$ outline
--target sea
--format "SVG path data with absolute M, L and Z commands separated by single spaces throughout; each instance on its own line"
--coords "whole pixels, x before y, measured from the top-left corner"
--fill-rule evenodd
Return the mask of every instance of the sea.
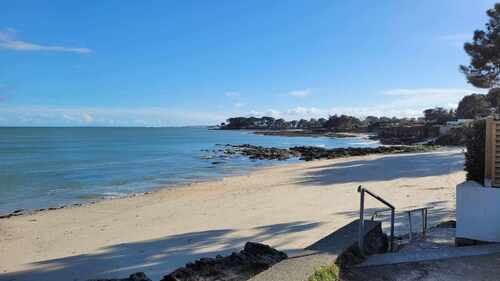
M 268 136 L 257 135 L 250 131 L 226 130 L 212 130 L 207 127 L 122 128 L 82 127 L 74 128 L 6 127 L 0 129 L 0 213 L 8 213 L 18 209 L 30 210 L 82 203 L 107 198 L 122 197 L 194 182 L 216 180 L 226 176 L 245 174 L 256 168 L 268 165 L 276 165 L 298 161 L 298 158 L 285 161 L 251 160 L 243 156 L 227 158 L 214 158 L 212 151 L 226 144 L 249 144 L 285 148 L 299 145 L 316 146 L 328 148 L 349 147 L 378 147 L 378 142 L 357 138 L 300 137 Z

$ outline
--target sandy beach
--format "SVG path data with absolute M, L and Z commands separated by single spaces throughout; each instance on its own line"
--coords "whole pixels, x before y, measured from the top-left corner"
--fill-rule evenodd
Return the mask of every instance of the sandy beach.
M 199 183 L 177 188 L 169 188 L 141 196 L 103 201 L 91 205 L 55 210 L 0 220 L 0 280 L 84 280 L 101 277 L 124 277 L 133 272 L 142 271 L 155 280 L 174 269 L 198 258 L 239 250 L 246 241 L 263 242 L 281 250 L 290 251 L 304 247 L 358 217 L 359 197 L 356 187 L 362 185 L 379 194 L 401 210 L 413 207 L 431 206 L 430 224 L 454 217 L 455 185 L 465 179 L 462 150 L 455 149 L 416 154 L 376 155 L 307 162 L 263 168 L 244 176 L 227 177 L 220 181 Z M 407 231 L 404 217 L 397 217 L 398 233 Z M 372 200 L 368 200 L 368 215 L 381 206 Z

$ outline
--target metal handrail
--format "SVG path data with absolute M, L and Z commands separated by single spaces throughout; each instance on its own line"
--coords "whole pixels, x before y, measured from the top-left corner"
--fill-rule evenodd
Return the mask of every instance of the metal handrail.
M 364 198 L 366 193 L 370 195 L 385 205 L 390 209 L 391 213 L 391 225 L 390 234 L 391 232 L 390 241 L 390 251 L 394 251 L 394 229 L 395 211 L 395 207 L 386 200 L 365 188 L 360 185 L 357 190 L 360 194 L 360 214 L 359 225 L 358 244 L 359 248 L 362 253 L 364 252 Z
M 423 208 L 419 208 L 408 210 L 404 210 L 404 212 L 406 212 L 408 216 L 409 230 L 409 238 L 408 236 L 409 241 L 412 241 L 413 237 L 413 233 L 412 228 L 413 224 L 412 223 L 412 213 L 421 211 L 422 220 L 421 225 L 422 223 L 422 236 L 426 237 L 425 236 L 427 231 L 428 219 L 428 209 L 432 209 L 432 207 L 421 207 Z

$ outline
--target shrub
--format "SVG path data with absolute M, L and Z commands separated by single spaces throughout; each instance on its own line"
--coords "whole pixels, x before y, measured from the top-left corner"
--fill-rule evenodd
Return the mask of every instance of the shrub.
M 472 126 L 465 131 L 465 136 L 466 148 L 467 150 L 465 154 L 465 166 L 466 176 L 467 180 L 472 180 L 484 184 L 485 155 L 485 144 L 486 124 L 485 120 L 479 120 L 474 122 Z
M 338 281 L 339 279 L 339 269 L 337 265 L 333 264 L 329 266 L 324 266 L 320 268 L 313 273 L 313 275 L 308 278 L 308 281 Z
M 449 132 L 445 135 L 440 136 L 432 143 L 436 145 L 447 146 L 461 146 L 465 145 L 466 140 L 465 137 L 466 130 L 469 128 L 466 127 L 459 127 L 455 128 L 451 128 Z

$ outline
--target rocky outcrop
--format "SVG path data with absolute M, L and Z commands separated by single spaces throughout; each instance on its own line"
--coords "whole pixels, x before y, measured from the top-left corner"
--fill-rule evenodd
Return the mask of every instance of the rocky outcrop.
M 127 278 L 119 279 L 93 279 L 87 281 L 152 281 L 142 272 L 138 272 L 131 275 Z
M 286 160 L 292 157 L 298 157 L 301 155 L 297 152 L 287 149 L 275 148 L 273 147 L 269 148 L 265 147 L 252 145 L 248 144 L 244 144 L 242 145 L 227 145 L 227 149 L 223 151 L 226 154 L 240 154 L 249 157 L 250 159 L 269 160 Z
M 361 156 L 371 154 L 405 153 L 429 151 L 435 147 L 432 146 L 383 146 L 372 148 L 357 148 L 353 147 L 329 149 L 319 147 L 307 146 L 298 146 L 287 149 L 269 147 L 256 146 L 248 144 L 242 145 L 226 145 L 226 149 L 222 150 L 224 154 L 231 155 L 238 154 L 246 156 L 251 159 L 268 160 L 285 160 L 296 157 L 302 160 L 309 161 L 319 159 L 330 159 L 342 157 L 357 156 Z
M 180 268 L 165 276 L 161 281 L 240 281 L 247 280 L 264 270 L 279 262 L 287 257 L 285 253 L 276 250 L 266 245 L 257 243 L 247 242 L 243 250 L 238 253 L 233 253 L 227 257 L 219 256 L 215 258 L 203 258 L 193 263 L 189 263 L 184 267 Z

